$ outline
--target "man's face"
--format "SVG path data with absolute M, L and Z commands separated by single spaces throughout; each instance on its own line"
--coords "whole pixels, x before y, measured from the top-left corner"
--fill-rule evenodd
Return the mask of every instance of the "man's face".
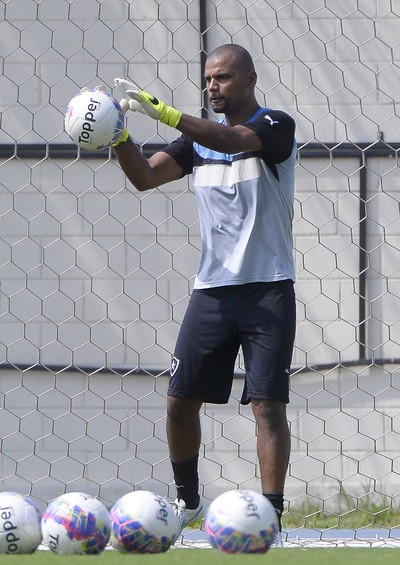
M 249 97 L 249 73 L 242 70 L 236 66 L 232 57 L 214 57 L 207 60 L 205 67 L 205 78 L 208 94 L 212 109 L 216 113 L 223 113 L 227 115 L 233 114 L 238 111 L 242 111 Z

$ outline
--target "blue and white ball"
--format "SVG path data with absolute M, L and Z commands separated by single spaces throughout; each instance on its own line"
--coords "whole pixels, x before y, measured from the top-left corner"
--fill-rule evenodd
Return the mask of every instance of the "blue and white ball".
M 109 542 L 111 526 L 109 512 L 103 503 L 95 497 L 79 492 L 71 492 L 60 496 L 49 503 L 42 517 L 41 525 L 43 541 L 54 553 L 62 555 L 78 554 L 85 555 L 96 555 L 101 553 Z
M 0 492 L 0 554 L 29 554 L 34 552 L 42 541 L 41 528 L 40 529 L 41 514 L 31 499 L 18 493 L 12 492 Z
M 177 519 L 170 503 L 164 498 L 150 491 L 135 491 L 126 494 L 119 499 L 111 509 L 110 513 L 112 525 L 110 543 L 113 548 L 123 553 L 165 553 L 178 538 L 179 532 Z
M 272 544 L 279 529 L 277 514 L 271 503 L 260 493 L 250 490 L 232 490 L 224 493 L 217 497 L 209 506 L 204 525 L 205 530 L 212 546 L 225 553 L 265 553 Z
M 109 147 L 118 140 L 124 127 L 124 115 L 119 103 L 112 95 L 99 90 L 94 89 L 82 91 L 71 99 L 65 112 L 64 128 L 67 133 L 75 144 L 84 149 L 91 150 L 101 150 Z

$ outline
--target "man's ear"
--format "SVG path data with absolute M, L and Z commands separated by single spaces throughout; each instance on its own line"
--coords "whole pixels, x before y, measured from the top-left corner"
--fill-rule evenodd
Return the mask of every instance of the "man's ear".
M 249 85 L 255 86 L 257 82 L 257 74 L 255 70 L 251 70 L 250 72 L 249 70 Z

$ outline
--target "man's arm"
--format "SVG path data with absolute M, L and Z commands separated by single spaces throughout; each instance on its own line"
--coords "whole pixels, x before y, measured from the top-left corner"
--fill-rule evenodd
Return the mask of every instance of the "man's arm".
M 123 91 L 129 98 L 122 99 L 120 103 L 125 112 L 129 110 L 138 111 L 152 118 L 177 129 L 192 140 L 210 149 L 225 153 L 234 153 L 242 151 L 256 151 L 262 149 L 262 144 L 257 134 L 249 128 L 243 125 L 230 126 L 204 119 L 184 114 L 175 108 L 166 104 L 151 94 L 139 89 L 135 84 L 123 79 L 115 78 L 115 85 Z
M 145 191 L 178 179 L 182 177 L 182 170 L 176 161 L 169 155 L 161 151 L 154 154 L 147 160 L 129 136 L 126 141 L 120 143 L 114 147 L 117 158 L 122 169 L 131 183 L 140 191 Z
M 262 148 L 262 144 L 258 135 L 252 130 L 244 125 L 230 126 L 204 119 L 194 117 L 183 113 L 176 127 L 176 129 L 188 136 L 192 140 L 210 149 L 229 154 L 244 151 L 257 151 Z

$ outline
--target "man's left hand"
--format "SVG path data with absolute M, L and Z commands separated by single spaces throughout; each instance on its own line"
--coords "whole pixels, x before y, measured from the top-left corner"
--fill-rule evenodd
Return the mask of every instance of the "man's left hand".
M 115 86 L 125 93 L 130 98 L 119 101 L 124 113 L 129 109 L 132 111 L 138 111 L 152 118 L 172 127 L 177 127 L 183 113 L 173 107 L 168 105 L 155 97 L 151 94 L 142 90 L 135 84 L 125 79 L 115 78 L 114 80 Z

